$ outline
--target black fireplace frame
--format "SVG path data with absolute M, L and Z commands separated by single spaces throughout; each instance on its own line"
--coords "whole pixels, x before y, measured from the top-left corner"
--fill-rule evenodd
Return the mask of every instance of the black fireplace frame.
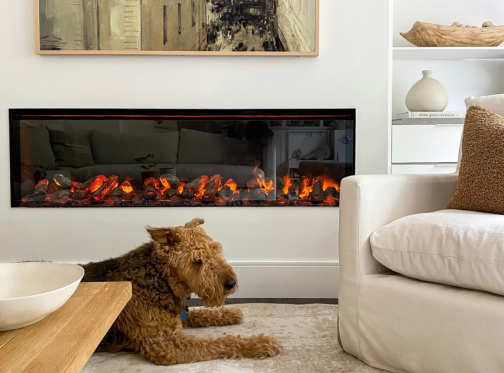
M 316 120 L 344 119 L 353 120 L 354 124 L 354 136 L 351 140 L 354 163 L 347 165 L 345 171 L 347 175 L 355 175 L 356 153 L 356 132 L 357 120 L 356 109 L 333 109 L 329 108 L 317 109 L 208 109 L 102 109 L 80 108 L 63 109 L 59 108 L 14 108 L 9 110 L 9 143 L 10 165 L 10 185 L 11 207 L 20 207 L 21 203 L 15 199 L 15 179 L 16 175 L 15 164 L 16 159 L 20 165 L 21 153 L 21 147 L 19 139 L 20 120 L 69 119 L 73 120 L 100 119 L 112 119 L 135 120 L 145 119 L 154 120 L 164 120 L 168 119 L 179 120 L 190 119 L 237 120 L 251 119 L 256 120 L 285 120 L 291 119 Z

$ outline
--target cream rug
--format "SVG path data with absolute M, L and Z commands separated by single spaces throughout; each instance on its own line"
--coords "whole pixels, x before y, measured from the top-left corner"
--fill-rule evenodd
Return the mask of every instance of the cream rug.
M 240 325 L 195 329 L 184 329 L 187 334 L 204 337 L 219 337 L 227 334 L 247 336 L 262 333 L 269 334 L 276 337 L 283 343 L 284 349 L 278 356 L 263 360 L 244 359 L 240 360 L 220 360 L 164 367 L 154 365 L 133 354 L 127 353 L 95 353 L 84 368 L 81 373 L 227 373 L 317 373 L 335 372 L 342 373 L 348 372 L 359 373 L 384 372 L 368 366 L 342 351 L 337 341 L 337 305 L 326 305 L 241 304 L 232 306 L 242 308 L 244 315 L 244 323 Z

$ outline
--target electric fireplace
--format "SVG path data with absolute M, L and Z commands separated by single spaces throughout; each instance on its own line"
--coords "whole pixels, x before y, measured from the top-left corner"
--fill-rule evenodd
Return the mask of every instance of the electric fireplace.
M 353 109 L 207 110 L 86 109 L 10 109 L 11 207 L 177 207 L 210 206 L 338 206 L 341 179 L 355 173 L 355 136 L 356 114 Z

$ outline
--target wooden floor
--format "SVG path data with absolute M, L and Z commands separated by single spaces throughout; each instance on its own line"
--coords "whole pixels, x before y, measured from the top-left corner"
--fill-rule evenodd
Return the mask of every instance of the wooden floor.
M 227 305 L 249 303 L 263 303 L 286 304 L 297 304 L 301 305 L 312 304 L 329 304 L 338 305 L 338 298 L 311 298 L 307 299 L 303 298 L 233 298 L 225 300 Z M 192 299 L 184 301 L 186 302 L 184 303 L 190 307 L 203 306 L 203 303 L 201 299 Z

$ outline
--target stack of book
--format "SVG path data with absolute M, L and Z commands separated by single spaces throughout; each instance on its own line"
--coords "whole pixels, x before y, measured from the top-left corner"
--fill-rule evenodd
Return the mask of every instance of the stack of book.
M 457 111 L 446 111 L 444 112 L 408 112 L 400 113 L 396 114 L 396 119 L 393 120 L 393 124 L 464 124 L 464 113 Z

